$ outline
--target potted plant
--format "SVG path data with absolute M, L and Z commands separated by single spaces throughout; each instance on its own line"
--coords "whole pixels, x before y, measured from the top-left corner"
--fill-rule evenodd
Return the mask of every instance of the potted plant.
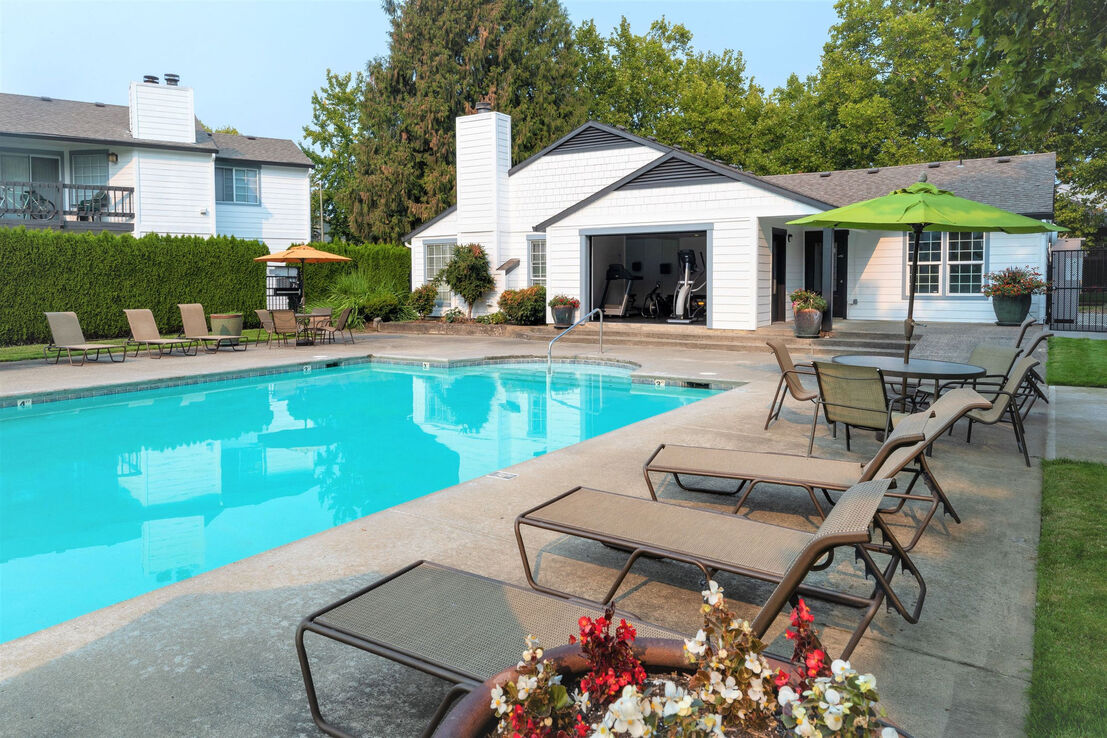
M 1018 325 L 1025 319 L 1030 307 L 1032 295 L 1045 292 L 1049 284 L 1043 280 L 1039 271 L 1033 267 L 1011 267 L 984 275 L 985 283 L 982 289 L 984 295 L 992 298 L 992 306 L 997 319 L 997 325 Z
M 818 338 L 821 332 L 822 314 L 827 308 L 827 302 L 819 293 L 803 289 L 796 289 L 790 294 L 789 298 L 792 304 L 794 318 L 793 325 L 795 337 L 803 337 Z
M 796 644 L 791 661 L 765 656 L 762 644 L 746 623 L 725 607 L 722 591 L 715 582 L 709 582 L 703 607 L 704 625 L 692 640 L 636 639 L 635 629 L 623 620 L 613 630 L 613 610 L 598 618 L 580 617 L 580 636 L 570 638 L 571 645 L 552 649 L 548 655 L 533 638 L 528 638 L 522 660 L 465 696 L 436 729 L 434 737 L 473 738 L 492 736 L 524 736 L 528 738 L 593 738 L 597 736 L 694 736 L 701 738 L 729 736 L 837 735 L 870 738 L 898 738 L 902 733 L 882 719 L 873 676 L 858 674 L 847 661 L 829 659 L 818 638 L 809 609 L 801 599 L 793 612 L 788 637 Z
M 552 310 L 555 328 L 567 328 L 573 324 L 575 311 L 580 307 L 580 300 L 564 295 L 556 295 L 547 303 Z

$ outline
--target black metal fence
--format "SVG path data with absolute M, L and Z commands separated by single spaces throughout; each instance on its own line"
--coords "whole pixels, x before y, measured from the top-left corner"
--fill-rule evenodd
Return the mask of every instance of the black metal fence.
M 1051 253 L 1046 276 L 1051 285 L 1050 294 L 1047 303 L 1047 323 L 1051 329 L 1071 331 L 1107 332 L 1107 247 L 1068 250 L 1056 250 Z
M 268 274 L 266 278 L 266 303 L 269 310 L 289 309 L 298 310 L 302 302 L 302 285 L 298 267 L 281 267 L 277 269 L 285 273 Z

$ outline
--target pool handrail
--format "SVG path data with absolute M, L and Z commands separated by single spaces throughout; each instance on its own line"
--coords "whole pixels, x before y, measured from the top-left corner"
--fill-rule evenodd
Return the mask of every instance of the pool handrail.
M 547 358 L 547 372 L 552 372 L 552 350 L 554 345 L 558 340 L 583 323 L 589 322 L 592 316 L 598 314 L 599 316 L 599 353 L 603 354 L 603 312 L 602 308 L 595 308 L 560 333 L 551 340 L 548 345 Z

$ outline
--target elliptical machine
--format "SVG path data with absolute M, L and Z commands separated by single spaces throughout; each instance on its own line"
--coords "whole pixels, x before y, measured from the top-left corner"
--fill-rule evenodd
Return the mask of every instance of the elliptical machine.
M 695 291 L 703 288 L 706 283 L 706 273 L 699 285 L 695 281 L 695 276 L 699 271 L 694 250 L 687 249 L 678 251 L 678 262 L 681 269 L 681 273 L 673 299 L 672 315 L 667 322 L 672 323 L 690 324 L 703 318 L 706 313 L 706 298 L 701 295 L 694 295 Z

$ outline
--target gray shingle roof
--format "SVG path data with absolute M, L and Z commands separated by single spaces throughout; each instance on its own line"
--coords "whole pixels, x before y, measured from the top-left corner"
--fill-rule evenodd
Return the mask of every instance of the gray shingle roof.
M 1032 217 L 1052 217 L 1057 156 L 1053 153 L 1036 154 L 948 161 L 900 166 L 866 169 L 835 171 L 828 173 L 810 173 L 764 176 L 763 179 L 835 205 L 840 206 L 884 195 L 893 190 L 905 187 L 919 180 L 920 174 L 926 173 L 928 182 L 959 196 Z
M 0 134 L 52 139 L 212 152 L 225 159 L 239 159 L 254 162 L 308 167 L 312 164 L 295 143 L 290 140 L 225 134 L 208 134 L 196 120 L 196 141 L 192 143 L 154 141 L 134 139 L 129 131 L 129 110 L 127 106 L 101 104 L 0 93 Z

